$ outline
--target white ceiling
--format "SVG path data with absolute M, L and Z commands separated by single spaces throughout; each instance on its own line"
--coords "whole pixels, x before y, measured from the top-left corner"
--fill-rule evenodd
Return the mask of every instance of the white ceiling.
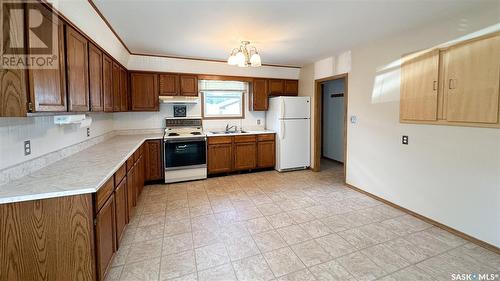
M 458 28 L 464 28 L 467 13 L 483 10 L 500 9 L 500 1 L 494 0 L 421 0 L 289 1 L 284 0 L 256 1 L 134 0 L 94 0 L 96 5 L 130 50 L 134 53 L 142 53 L 211 59 L 225 60 L 232 49 L 238 47 L 241 40 L 249 40 L 257 47 L 261 54 L 263 63 L 300 66 L 334 54 L 388 35 L 402 32 L 441 20 L 456 20 Z

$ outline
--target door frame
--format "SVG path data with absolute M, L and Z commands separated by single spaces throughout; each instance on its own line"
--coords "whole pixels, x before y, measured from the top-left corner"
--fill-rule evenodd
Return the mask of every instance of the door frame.
M 322 135 L 323 111 L 322 109 L 323 105 L 322 90 L 321 83 L 333 80 L 344 79 L 344 148 L 344 182 L 346 182 L 347 152 L 347 128 L 348 122 L 347 118 L 348 100 L 348 73 L 345 73 L 315 80 L 315 87 L 314 98 L 315 104 L 313 108 L 313 112 L 314 120 L 313 124 L 315 133 L 313 138 L 314 142 L 314 166 L 313 171 L 318 172 L 320 171 L 320 166 L 322 146 Z

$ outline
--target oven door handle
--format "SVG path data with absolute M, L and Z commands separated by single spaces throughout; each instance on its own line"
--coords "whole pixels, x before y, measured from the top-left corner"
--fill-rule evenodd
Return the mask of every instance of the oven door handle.
M 163 140 L 167 143 L 180 143 L 184 142 L 199 141 L 206 141 L 206 137 L 202 137 L 198 138 L 185 138 L 167 139 Z

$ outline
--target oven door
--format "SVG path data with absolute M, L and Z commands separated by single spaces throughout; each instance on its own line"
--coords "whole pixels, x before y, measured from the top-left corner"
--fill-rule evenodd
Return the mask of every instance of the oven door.
M 206 138 L 204 137 L 202 138 L 171 139 L 166 139 L 164 143 L 165 147 L 164 152 L 165 170 L 172 170 L 182 168 L 189 168 L 206 167 Z

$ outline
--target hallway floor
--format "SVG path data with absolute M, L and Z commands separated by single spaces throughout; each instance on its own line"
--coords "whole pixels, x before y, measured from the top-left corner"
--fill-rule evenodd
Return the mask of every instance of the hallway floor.
M 212 178 L 202 181 L 175 184 L 147 186 L 142 195 L 135 215 L 127 228 L 106 280 L 212 280 L 216 281 L 237 280 L 382 280 L 390 281 L 411 280 L 452 280 L 451 274 L 474 273 L 500 273 L 500 256 L 344 186 L 343 181 L 343 166 L 326 161 L 322 172 L 301 171 L 284 173 L 271 171 Z

